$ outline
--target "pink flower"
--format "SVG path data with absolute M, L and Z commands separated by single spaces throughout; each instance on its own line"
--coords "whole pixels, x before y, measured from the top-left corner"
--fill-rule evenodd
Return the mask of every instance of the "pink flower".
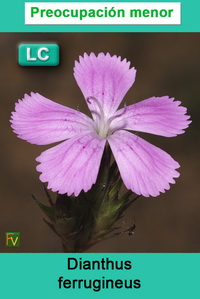
M 74 73 L 75 79 L 83 94 L 92 115 L 92 119 L 80 112 L 56 103 L 37 93 L 32 93 L 16 103 L 15 110 L 12 114 L 12 128 L 19 138 L 23 139 L 33 144 L 42 145 L 63 141 L 63 142 L 43 152 L 36 160 L 41 163 L 36 167 L 41 174 L 39 179 L 43 182 L 48 182 L 48 188 L 59 193 L 78 196 L 81 190 L 88 191 L 96 181 L 105 145 L 108 141 L 118 166 L 121 176 L 126 187 L 136 193 L 145 196 L 157 196 L 162 192 L 169 189 L 171 184 L 175 183 L 174 179 L 180 176 L 176 170 L 180 166 L 170 155 L 129 131 L 137 131 L 150 133 L 167 137 L 172 137 L 183 133 L 190 123 L 189 116 L 185 115 L 188 109 L 179 105 L 182 103 L 166 96 L 150 98 L 135 104 L 117 110 L 123 98 L 135 80 L 136 72 L 135 68 L 130 68 L 130 62 L 117 56 L 101 53 L 96 56 L 92 52 L 90 56 L 86 54 L 75 62 Z

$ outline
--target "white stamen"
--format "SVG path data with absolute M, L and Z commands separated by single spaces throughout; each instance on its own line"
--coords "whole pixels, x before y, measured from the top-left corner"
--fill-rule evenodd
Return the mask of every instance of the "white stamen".
M 93 111 L 91 111 L 92 113 L 97 115 L 99 119 L 98 123 L 97 124 L 97 120 L 94 119 L 94 120 L 96 127 L 96 131 L 100 137 L 105 138 L 113 133 L 113 130 L 109 130 L 110 125 L 113 120 L 123 115 L 126 111 L 126 106 L 123 107 L 125 108 L 121 114 L 114 116 L 111 117 L 107 119 L 106 118 L 104 111 L 100 102 L 99 101 L 99 100 L 92 96 L 90 96 L 85 100 L 90 104 L 91 104 L 91 100 L 94 101 L 97 105 L 99 109 L 99 112 Z
M 125 113 L 127 109 L 126 103 L 124 106 L 124 109 L 121 114 L 117 115 L 115 115 L 109 118 L 107 122 L 108 126 L 110 125 L 113 120 L 125 114 Z
M 91 100 L 93 100 L 97 105 L 100 111 L 100 114 L 104 116 L 104 112 L 101 105 L 98 100 L 94 97 L 93 96 L 89 96 L 86 100 L 90 105 L 91 103 L 90 99 Z

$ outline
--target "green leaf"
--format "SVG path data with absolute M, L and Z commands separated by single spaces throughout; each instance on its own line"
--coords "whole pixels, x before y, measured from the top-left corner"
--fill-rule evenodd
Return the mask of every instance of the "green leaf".
M 38 200 L 33 196 L 35 195 L 32 195 L 33 198 L 37 204 L 47 217 L 51 220 L 55 219 L 54 218 L 54 212 L 52 207 L 49 207 L 43 204 Z

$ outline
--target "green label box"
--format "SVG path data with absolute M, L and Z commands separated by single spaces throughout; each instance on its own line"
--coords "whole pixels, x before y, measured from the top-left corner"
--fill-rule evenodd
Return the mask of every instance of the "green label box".
M 6 232 L 6 236 L 5 245 L 7 247 L 19 247 L 20 245 L 20 232 Z
M 59 50 L 59 46 L 56 44 L 20 44 L 18 48 L 18 61 L 19 65 L 24 66 L 55 66 L 59 65 L 60 59 Z

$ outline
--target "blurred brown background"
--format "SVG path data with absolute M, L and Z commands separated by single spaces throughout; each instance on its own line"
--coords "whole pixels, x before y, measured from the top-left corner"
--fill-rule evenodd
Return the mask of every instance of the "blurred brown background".
M 75 60 L 85 52 L 108 52 L 127 58 L 137 70 L 137 77 L 134 85 L 125 97 L 124 103 L 130 104 L 152 96 L 159 96 L 168 95 L 182 101 L 183 105 L 188 107 L 188 114 L 192 115 L 193 122 L 184 134 L 174 138 L 169 138 L 139 134 L 149 141 L 170 153 L 181 165 L 180 171 L 181 175 L 176 184 L 172 186 L 170 190 L 156 198 L 146 198 L 140 197 L 127 212 L 124 218 L 119 224 L 125 230 L 130 226 L 135 218 L 136 228 L 134 235 L 130 236 L 123 234 L 117 238 L 104 241 L 90 249 L 94 252 L 200 252 L 200 190 L 199 175 L 200 165 L 199 161 L 200 91 L 200 34 L 188 33 L 61 33 L 56 34 L 44 33 L 0 33 L 0 87 L 1 103 L 0 116 L 1 150 L 0 160 L 1 170 L 0 190 L 1 194 L 0 215 L 0 252 L 61 252 L 61 247 L 58 239 L 42 220 L 43 215 L 32 199 L 31 193 L 42 201 L 47 202 L 39 178 L 39 174 L 35 169 L 36 165 L 35 158 L 45 149 L 51 147 L 32 145 L 17 138 L 10 128 L 9 119 L 15 103 L 18 99 L 23 97 L 24 93 L 37 92 L 51 99 L 68 106 L 89 114 L 82 95 L 73 77 L 72 69 Z M 59 44 L 61 48 L 61 64 L 57 67 L 20 67 L 17 63 L 17 48 L 19 43 L 31 42 L 54 42 Z M 21 231 L 21 246 L 17 248 L 5 248 L 5 233 L 10 231 Z

